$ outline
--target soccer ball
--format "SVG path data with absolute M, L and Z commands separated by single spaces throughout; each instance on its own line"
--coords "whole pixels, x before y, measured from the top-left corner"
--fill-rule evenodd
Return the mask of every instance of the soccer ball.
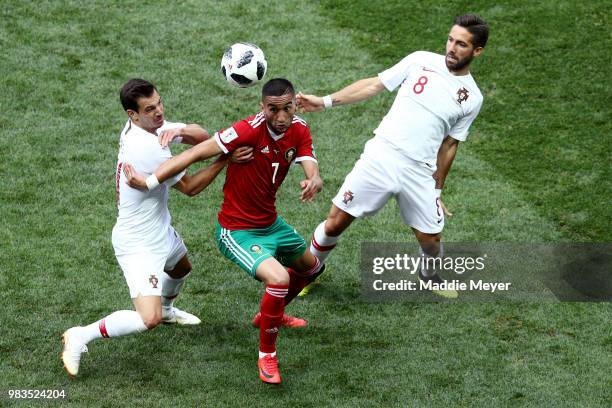
M 221 61 L 221 71 L 226 80 L 231 84 L 243 88 L 253 86 L 263 78 L 267 69 L 267 63 L 263 51 L 255 45 L 247 43 L 236 43 L 229 47 L 225 52 Z

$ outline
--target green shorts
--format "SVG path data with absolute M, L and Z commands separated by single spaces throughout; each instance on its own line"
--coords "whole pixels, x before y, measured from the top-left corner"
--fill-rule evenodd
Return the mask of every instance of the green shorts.
M 283 265 L 288 266 L 306 251 L 306 243 L 293 227 L 286 223 L 279 215 L 271 226 L 265 228 L 242 230 L 231 230 L 223 228 L 217 221 L 215 235 L 219 249 L 224 256 L 239 266 L 253 277 L 255 277 L 256 270 L 260 263 L 266 259 L 274 257 Z

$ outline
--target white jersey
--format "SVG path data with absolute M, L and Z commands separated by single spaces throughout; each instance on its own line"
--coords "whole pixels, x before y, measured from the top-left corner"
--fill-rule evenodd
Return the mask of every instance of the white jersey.
M 184 175 L 184 171 L 162 183 L 159 187 L 151 191 L 142 191 L 128 186 L 122 168 L 124 164 L 131 164 L 137 172 L 146 177 L 154 173 L 158 166 L 172 157 L 169 147 L 162 148 L 158 141 L 158 135 L 152 134 L 128 121 L 121 134 L 116 172 L 116 185 L 118 212 L 117 222 L 113 230 L 113 242 L 116 254 L 149 249 L 167 250 L 167 231 L 171 222 L 171 217 L 167 206 L 168 196 L 168 188 L 178 182 Z M 178 127 L 185 127 L 183 123 L 173 123 L 165 121 L 163 125 L 157 132 Z
M 471 75 L 454 76 L 445 65 L 445 56 L 425 51 L 418 51 L 407 56 L 394 66 L 377 75 L 385 87 L 391 92 L 401 85 L 392 107 L 374 132 L 377 136 L 411 159 L 436 166 L 437 153 L 442 142 L 447 135 L 461 141 L 466 140 L 470 126 L 478 114 L 484 98 Z

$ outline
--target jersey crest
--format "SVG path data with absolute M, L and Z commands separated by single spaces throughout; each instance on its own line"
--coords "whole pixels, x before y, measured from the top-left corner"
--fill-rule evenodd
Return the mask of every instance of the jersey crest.
M 463 101 L 467 101 L 467 100 L 469 96 L 469 92 L 464 86 L 457 91 L 457 101 L 460 105 Z
M 296 149 L 293 147 L 292 147 L 285 152 L 285 160 L 286 158 L 287 162 L 291 162 L 294 158 L 296 153 Z
M 343 202 L 346 206 L 347 205 L 353 200 L 354 196 L 353 192 L 349 190 L 348 190 L 344 192 L 343 197 Z

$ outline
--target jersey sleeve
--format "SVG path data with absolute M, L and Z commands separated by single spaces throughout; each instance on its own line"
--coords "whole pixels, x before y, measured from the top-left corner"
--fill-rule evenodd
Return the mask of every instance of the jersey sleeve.
M 317 163 L 316 155 L 309 128 L 304 126 L 304 130 L 300 139 L 300 143 L 297 148 L 295 163 L 299 163 L 303 161 L 312 161 Z
M 388 91 L 394 91 L 406 78 L 408 74 L 409 68 L 415 64 L 419 54 L 418 51 L 407 56 L 390 68 L 378 74 L 378 77 Z
M 221 149 L 225 154 L 231 153 L 240 146 L 250 146 L 254 145 L 256 136 L 255 131 L 248 121 L 245 120 L 235 123 L 230 127 L 215 133 L 214 136 L 215 140 Z
M 482 105 L 482 100 L 480 100 L 478 104 L 467 114 L 459 119 L 450 129 L 449 134 L 452 138 L 461 141 L 465 141 L 469 133 L 469 129 L 471 125 L 476 118 L 479 112 Z

